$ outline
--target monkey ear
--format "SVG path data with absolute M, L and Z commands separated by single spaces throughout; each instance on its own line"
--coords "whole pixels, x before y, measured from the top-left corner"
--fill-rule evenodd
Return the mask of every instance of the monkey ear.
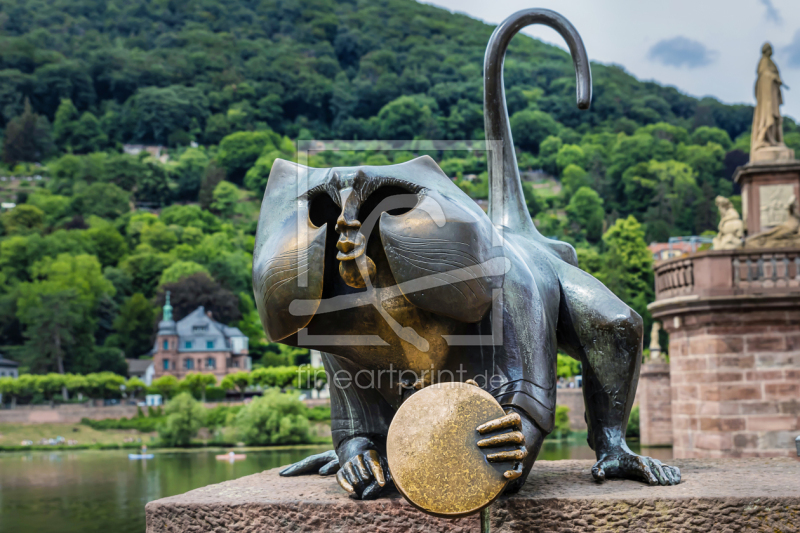
M 269 176 L 265 192 L 265 196 L 272 194 L 292 193 L 297 197 L 298 191 L 298 187 L 302 186 L 301 181 L 308 180 L 310 174 L 317 169 L 282 159 L 278 158 L 273 163 Z
M 447 178 L 447 176 L 430 156 L 425 155 L 395 166 L 405 169 L 414 170 L 415 172 L 424 171 L 430 171 L 440 175 L 443 177 Z
M 308 325 L 320 303 L 323 285 L 325 244 L 327 223 L 316 229 L 307 220 L 308 216 L 307 209 L 300 209 L 291 217 L 287 219 L 277 231 L 268 237 L 266 244 L 254 255 L 253 274 L 253 288 L 258 311 L 266 333 L 271 341 L 278 341 L 293 334 Z M 290 304 L 296 300 L 303 301 L 305 312 L 293 314 L 290 310 Z

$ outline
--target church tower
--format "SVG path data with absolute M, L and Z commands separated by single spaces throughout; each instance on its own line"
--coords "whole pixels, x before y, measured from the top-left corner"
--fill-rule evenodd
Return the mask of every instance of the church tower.
M 163 307 L 163 312 L 162 319 L 159 323 L 154 358 L 155 376 L 159 377 L 164 374 L 176 370 L 178 363 L 177 353 L 179 340 L 177 330 L 176 323 L 173 319 L 172 313 L 173 309 L 170 303 L 170 292 L 167 290 L 165 304 Z

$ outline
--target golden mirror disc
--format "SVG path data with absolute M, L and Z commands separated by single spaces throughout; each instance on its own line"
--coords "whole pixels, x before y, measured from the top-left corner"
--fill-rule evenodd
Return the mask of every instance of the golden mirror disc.
M 476 442 L 483 437 L 475 430 L 481 424 L 505 416 L 502 407 L 491 395 L 476 386 L 454 382 L 431 385 L 414 394 L 403 403 L 392 420 L 387 439 L 387 456 L 389 467 L 397 489 L 415 507 L 427 513 L 448 518 L 464 516 L 478 512 L 501 494 L 507 482 L 503 475 L 510 465 L 489 463 Z M 493 448 L 490 452 L 514 448 Z

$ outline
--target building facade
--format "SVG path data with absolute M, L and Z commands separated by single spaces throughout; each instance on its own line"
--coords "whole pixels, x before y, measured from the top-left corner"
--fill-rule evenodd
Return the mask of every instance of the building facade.
M 157 337 L 153 352 L 154 378 L 156 379 L 164 375 L 172 375 L 180 379 L 193 372 L 210 373 L 221 379 L 227 374 L 251 369 L 251 360 L 248 354 L 248 339 L 238 328 L 225 325 L 213 320 L 212 315 L 201 306 L 184 318 L 176 322 L 172 318 L 172 309 L 167 292 L 167 299 L 163 311 L 163 319 L 159 324 Z
M 18 377 L 18 363 L 14 361 L 6 359 L 0 354 L 0 377 Z

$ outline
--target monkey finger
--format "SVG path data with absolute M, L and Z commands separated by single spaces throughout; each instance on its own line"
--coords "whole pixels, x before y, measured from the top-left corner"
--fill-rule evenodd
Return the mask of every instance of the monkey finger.
M 285 476 L 283 477 L 302 475 L 312 473 L 318 470 L 332 460 L 337 459 L 334 449 L 320 454 L 315 454 L 289 466 L 280 472 L 280 476 Z
M 518 478 L 522 476 L 523 470 L 523 466 L 521 462 L 517 462 L 513 470 L 509 470 L 503 473 L 504 478 L 510 481 Z
M 512 413 L 488 422 L 477 427 L 477 431 L 481 434 L 484 434 L 510 428 L 517 430 L 521 430 L 521 419 L 519 413 Z
M 374 481 L 362 492 L 361 497 L 362 500 L 369 500 L 374 499 L 378 497 L 381 491 L 382 487 L 377 481 Z
M 505 433 L 480 440 L 476 443 L 480 447 L 494 447 L 512 444 L 523 444 L 525 441 L 524 435 L 519 431 L 515 431 L 513 432 Z
M 386 485 L 386 480 L 383 471 L 378 453 L 374 450 L 369 450 L 366 455 L 367 462 L 377 483 L 382 487 Z
M 499 462 L 518 461 L 522 461 L 527 455 L 527 451 L 524 447 L 519 449 L 511 451 L 504 451 L 491 454 L 486 456 L 489 462 Z
M 363 455 L 357 455 L 352 462 L 355 464 L 355 468 L 357 469 L 359 476 L 364 483 L 368 483 L 372 480 L 372 475 L 370 471 L 367 467 L 363 459 Z
M 355 493 L 355 490 L 353 486 L 346 478 L 344 471 L 344 469 L 340 469 L 336 475 L 337 482 L 343 489 L 349 493 Z
M 344 475 L 347 480 L 355 489 L 359 489 L 363 484 L 363 482 L 352 463 L 352 461 L 348 461 L 342 469 Z
M 336 459 L 331 461 L 325 465 L 318 471 L 321 476 L 326 476 L 334 474 L 340 469 L 338 459 Z

